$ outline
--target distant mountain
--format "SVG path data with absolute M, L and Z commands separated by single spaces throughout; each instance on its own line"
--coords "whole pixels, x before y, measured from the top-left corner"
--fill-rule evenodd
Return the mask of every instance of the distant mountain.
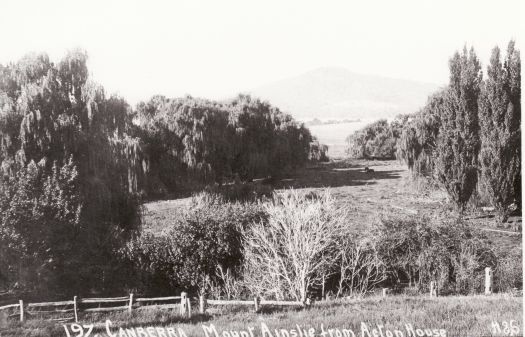
M 410 113 L 415 112 L 425 104 L 428 96 L 439 88 L 437 84 L 422 83 L 414 81 L 388 78 L 378 76 L 358 74 L 343 68 L 329 67 L 314 70 L 295 77 L 279 81 L 255 89 L 248 93 L 269 101 L 272 105 L 276 105 L 283 111 L 290 113 L 297 119 L 305 121 L 316 118 L 324 120 L 331 119 L 341 120 L 346 119 L 354 120 L 359 119 L 368 120 L 382 118 L 390 118 L 402 113 Z

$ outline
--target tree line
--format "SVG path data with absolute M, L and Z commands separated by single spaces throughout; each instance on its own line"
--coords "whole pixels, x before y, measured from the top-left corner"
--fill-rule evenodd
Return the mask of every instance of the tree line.
M 347 145 L 346 152 L 350 157 L 360 159 L 396 159 L 396 154 L 397 144 L 404 126 L 410 115 L 398 115 L 393 121 L 389 122 L 385 119 L 381 119 L 368 125 L 361 129 L 357 130 L 346 138 Z
M 45 54 L 28 54 L 16 62 L 0 66 L 0 288 L 45 294 L 71 293 L 88 289 L 102 293 L 118 286 L 121 264 L 119 253 L 130 239 L 138 235 L 141 224 L 140 200 L 198 189 L 207 184 L 222 184 L 237 177 L 247 181 L 258 177 L 279 176 L 321 156 L 324 149 L 304 126 L 268 103 L 243 95 L 226 102 L 217 102 L 189 97 L 178 99 L 156 96 L 132 109 L 124 99 L 116 95 L 107 95 L 104 88 L 89 78 L 86 52 L 74 49 L 56 64 Z
M 240 95 L 234 99 L 223 103 L 189 97 L 172 99 L 161 96 L 154 97 L 148 102 L 139 103 L 135 117 L 139 124 L 138 133 L 145 144 L 144 149 L 148 157 L 148 180 L 145 185 L 148 194 L 157 194 L 163 191 L 173 192 L 179 188 L 183 190 L 192 185 L 203 183 L 221 183 L 236 176 L 245 181 L 263 177 L 278 177 L 305 164 L 309 160 L 321 160 L 328 149 L 320 145 L 305 126 L 295 121 L 292 117 L 267 103 L 246 95 Z
M 449 62 L 450 78 L 448 85 L 430 96 L 425 106 L 414 114 L 399 116 L 390 123 L 386 120 L 377 121 L 347 137 L 347 152 L 351 157 L 370 159 L 402 159 L 415 177 L 425 177 L 444 188 L 460 211 L 464 210 L 473 194 L 486 198 L 496 209 L 500 219 L 504 221 L 513 209 L 521 209 L 521 69 L 520 52 L 515 47 L 515 41 L 510 41 L 506 55 L 503 59 L 499 47 L 494 48 L 487 70 L 487 78 L 483 79 L 482 66 L 473 48 L 455 53 Z
M 483 79 L 482 66 L 473 48 L 455 53 L 449 62 L 450 72 L 449 85 L 430 97 L 425 107 L 415 115 L 405 127 L 401 136 L 398 152 L 415 174 L 429 177 L 444 187 L 460 211 L 464 210 L 473 193 L 477 190 L 488 197 L 503 221 L 514 208 L 521 209 L 521 71 L 520 51 L 515 48 L 515 44 L 512 40 L 508 46 L 506 55 L 503 59 L 499 47 L 494 48 L 487 69 L 487 79 Z

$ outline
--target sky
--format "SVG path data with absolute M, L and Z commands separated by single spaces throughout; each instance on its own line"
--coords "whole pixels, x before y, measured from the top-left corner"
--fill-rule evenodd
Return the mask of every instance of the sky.
M 448 81 L 448 60 L 454 52 L 465 45 L 474 46 L 485 68 L 492 48 L 497 45 L 505 49 L 509 39 L 515 39 L 520 50 L 523 37 L 518 33 L 525 32 L 523 0 L 476 1 L 466 0 L 375 0 L 347 1 L 269 0 L 260 1 L 242 0 L 141 1 L 59 0 L 34 1 L 24 0 L 0 0 L 0 63 L 14 62 L 29 51 L 46 52 L 57 62 L 67 50 L 79 47 L 88 51 L 90 75 L 111 93 L 118 93 L 133 104 L 157 94 L 175 97 L 188 94 L 213 99 L 226 98 L 272 82 L 294 76 L 321 67 L 343 67 L 359 73 L 414 80 L 442 85 Z

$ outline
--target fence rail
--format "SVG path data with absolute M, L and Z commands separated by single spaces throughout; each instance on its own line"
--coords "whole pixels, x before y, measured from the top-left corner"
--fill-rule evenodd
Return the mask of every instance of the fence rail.
M 133 293 L 128 296 L 108 298 L 78 298 L 74 296 L 73 300 L 35 303 L 29 303 L 24 306 L 23 300 L 19 300 L 18 304 L 11 304 L 0 306 L 0 311 L 15 311 L 11 313 L 8 312 L 8 317 L 14 317 L 18 316 L 22 323 L 25 319 L 25 315 L 33 316 L 45 314 L 68 313 L 74 313 L 73 317 L 53 318 L 48 318 L 51 320 L 73 320 L 78 323 L 78 312 L 92 312 L 131 311 L 134 309 L 147 309 L 156 308 L 173 309 L 180 308 L 180 314 L 184 317 L 191 317 L 192 312 L 190 299 L 184 291 L 178 296 L 171 296 L 148 298 L 134 298 Z M 308 298 L 305 303 L 294 301 L 273 301 L 261 300 L 258 296 L 251 300 L 225 300 L 207 299 L 202 295 L 198 298 L 199 308 L 199 313 L 203 314 L 206 313 L 207 306 L 225 306 L 238 305 L 253 306 L 255 311 L 258 312 L 261 305 L 284 306 L 307 306 L 311 304 Z M 493 293 L 493 274 L 492 269 L 487 267 L 485 270 L 485 289 L 484 293 L 488 295 Z M 439 291 L 436 281 L 430 281 L 430 297 L 435 297 L 439 295 Z M 381 296 L 386 297 L 391 290 L 387 288 L 383 288 Z M 119 303 L 122 305 L 110 306 L 105 305 L 114 305 Z M 98 307 L 91 307 L 94 305 L 98 305 Z
M 14 317 L 18 316 L 21 322 L 25 320 L 27 316 L 34 316 L 48 314 L 72 313 L 75 316 L 55 318 L 57 317 L 48 318 L 48 320 L 59 321 L 66 321 L 70 320 L 79 321 L 78 316 L 79 312 L 85 312 L 89 313 L 96 312 L 128 311 L 159 308 L 166 309 L 180 309 L 180 314 L 184 317 L 191 317 L 192 312 L 190 299 L 184 291 L 180 296 L 171 296 L 147 298 L 144 297 L 134 298 L 133 293 L 128 296 L 108 298 L 78 298 L 74 296 L 73 300 L 24 304 L 21 299 L 19 303 L 0 306 L 0 310 L 12 311 L 7 317 Z M 255 297 L 254 300 L 218 300 L 212 299 L 208 300 L 203 295 L 194 300 L 199 302 L 199 313 L 203 314 L 206 313 L 207 306 L 233 306 L 231 305 L 253 306 L 255 311 L 259 311 L 261 305 L 284 306 L 304 306 L 305 304 L 295 301 L 268 301 Z

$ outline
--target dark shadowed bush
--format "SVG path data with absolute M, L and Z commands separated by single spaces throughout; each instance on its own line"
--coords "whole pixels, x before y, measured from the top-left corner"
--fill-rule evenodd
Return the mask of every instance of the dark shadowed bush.
M 241 230 L 255 222 L 259 222 L 265 218 L 264 212 L 258 204 L 248 203 L 224 203 L 220 198 L 202 193 L 192 204 L 190 209 L 177 220 L 166 234 L 161 236 L 145 235 L 131 242 L 124 254 L 135 270 L 134 274 L 140 278 L 133 286 L 149 293 L 164 293 L 184 290 L 194 292 L 208 291 L 207 287 L 212 283 L 221 283 L 216 269 L 220 266 L 224 271 L 228 270 L 233 271 L 242 264 L 242 255 Z
M 328 146 L 319 142 L 319 140 L 314 137 L 313 136 L 313 140 L 310 144 L 310 149 L 309 160 L 317 162 L 328 162 L 329 160 L 327 153 L 328 151 Z
M 394 285 L 398 283 L 407 282 L 421 291 L 427 292 L 431 281 L 436 283 L 441 294 L 452 293 L 467 294 L 482 291 L 482 282 L 485 267 L 495 267 L 497 260 L 488 240 L 484 237 L 471 231 L 469 227 L 459 222 L 451 221 L 437 221 L 426 218 L 390 218 L 379 221 L 372 234 L 379 257 L 388 269 L 390 282 Z
M 522 245 L 515 247 L 510 251 L 502 253 L 498 256 L 498 264 L 494 273 L 494 290 L 500 292 L 512 292 L 517 289 L 518 290 L 523 289 L 523 264 Z
M 267 185 L 252 183 L 241 183 L 237 183 L 222 185 L 212 185 L 206 187 L 203 193 L 197 195 L 206 195 L 206 197 L 211 197 L 215 196 L 226 202 L 254 202 L 259 200 L 271 198 L 273 194 L 273 189 L 271 185 Z

